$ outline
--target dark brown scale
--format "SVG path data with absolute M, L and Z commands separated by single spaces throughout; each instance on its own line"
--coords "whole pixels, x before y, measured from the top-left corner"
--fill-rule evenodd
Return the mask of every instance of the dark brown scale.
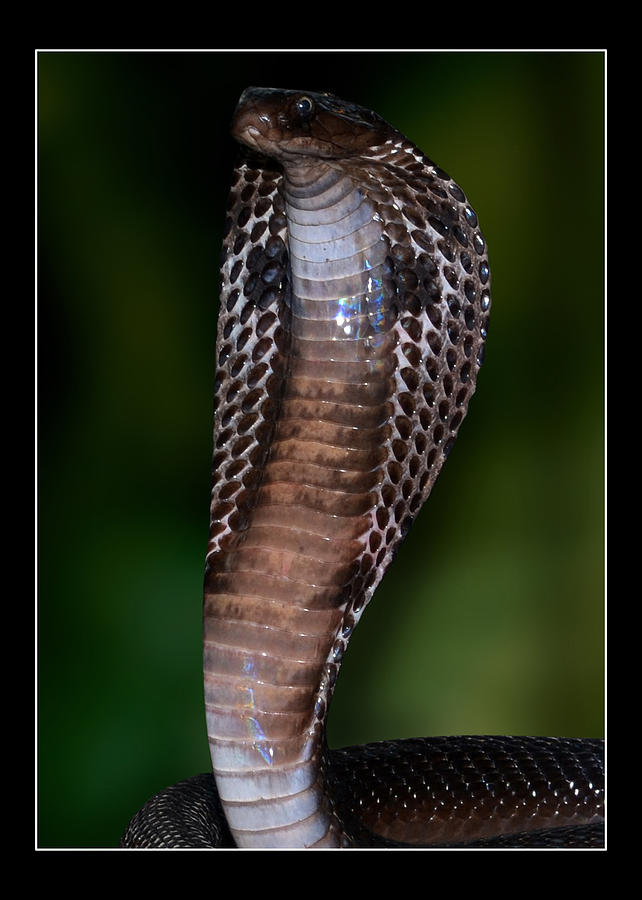
M 600 742 L 574 739 L 501 738 L 473 737 L 409 739 L 329 751 L 326 763 L 327 776 L 339 815 L 352 831 L 356 847 L 390 848 L 414 847 L 475 847 L 486 849 L 514 847 L 527 849 L 590 848 L 599 845 L 599 822 L 576 826 L 575 819 L 583 814 L 594 786 L 603 780 Z M 120 846 L 139 847 L 234 847 L 219 800 L 211 773 L 185 780 L 151 799 L 131 821 Z M 549 818 L 559 826 L 529 830 L 529 816 L 537 811 L 537 797 L 555 795 Z M 487 813 L 487 826 L 481 827 L 471 804 L 482 803 Z M 433 842 L 424 840 L 431 828 L 441 836 Z M 594 808 L 602 811 L 601 792 Z M 536 784 L 535 797 L 529 792 L 531 783 Z M 320 717 L 325 714 L 325 704 L 319 704 Z

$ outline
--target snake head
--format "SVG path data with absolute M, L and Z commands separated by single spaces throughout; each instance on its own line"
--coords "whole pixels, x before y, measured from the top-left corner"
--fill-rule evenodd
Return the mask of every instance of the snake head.
M 252 87 L 244 91 L 237 106 L 232 123 L 232 134 L 239 142 L 276 160 L 301 164 L 321 158 L 342 159 L 349 157 L 369 156 L 372 149 L 400 136 L 396 130 L 372 111 L 340 99 L 328 93 Z

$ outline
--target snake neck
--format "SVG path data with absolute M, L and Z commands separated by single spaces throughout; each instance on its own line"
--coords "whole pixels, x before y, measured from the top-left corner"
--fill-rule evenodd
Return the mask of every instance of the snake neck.
M 359 607 L 353 600 L 362 594 L 372 560 L 367 553 L 383 471 L 383 446 L 389 430 L 395 338 L 390 326 L 390 293 L 386 284 L 386 245 L 376 210 L 354 177 L 327 163 L 287 168 L 284 189 L 289 265 L 283 369 L 259 454 L 254 457 L 252 498 L 244 505 L 242 525 L 207 558 L 204 612 L 204 682 L 209 741 L 217 786 L 233 836 L 240 847 L 333 847 L 349 842 L 328 798 L 323 773 L 325 718 L 338 668 Z

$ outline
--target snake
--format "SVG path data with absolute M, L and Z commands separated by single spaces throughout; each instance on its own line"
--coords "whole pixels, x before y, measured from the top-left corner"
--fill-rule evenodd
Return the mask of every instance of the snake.
M 602 739 L 487 736 L 408 738 L 331 751 L 325 737 L 328 709 L 349 639 L 448 457 L 465 416 L 483 362 L 491 301 L 488 250 L 476 213 L 460 186 L 398 130 L 367 108 L 323 92 L 252 87 L 242 92 L 230 128 L 240 150 L 227 206 L 221 262 L 220 307 L 217 325 L 210 532 L 205 565 L 203 616 L 204 703 L 212 770 L 160 791 L 133 816 L 121 840 L 121 847 L 277 849 L 503 847 L 593 848 L 604 846 L 604 751 Z

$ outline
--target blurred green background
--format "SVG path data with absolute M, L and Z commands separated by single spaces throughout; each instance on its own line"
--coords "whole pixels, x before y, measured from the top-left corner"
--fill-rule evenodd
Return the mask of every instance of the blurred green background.
M 398 127 L 462 185 L 477 212 L 490 249 L 493 307 L 486 359 L 467 421 L 441 478 L 350 644 L 331 711 L 329 737 L 333 746 L 399 736 L 467 733 L 601 735 L 603 727 L 603 223 L 603 56 L 599 53 L 249 53 L 42 53 L 38 55 L 38 842 L 41 847 L 115 847 L 130 816 L 156 790 L 210 767 L 201 696 L 201 587 L 208 526 L 212 393 L 220 232 L 235 149 L 227 131 L 237 97 L 249 84 L 328 90 L 374 109 Z

